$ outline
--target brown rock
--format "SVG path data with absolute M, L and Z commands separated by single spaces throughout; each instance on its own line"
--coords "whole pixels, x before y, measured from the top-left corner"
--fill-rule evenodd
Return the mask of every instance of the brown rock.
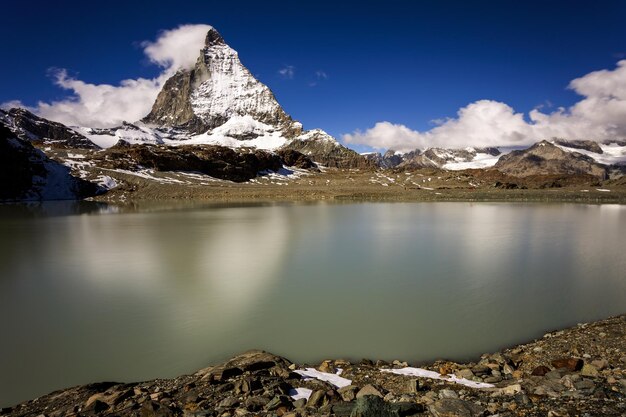
M 584 363 L 582 359 L 574 358 L 563 358 L 552 361 L 552 366 L 557 369 L 564 368 L 572 372 L 578 371 L 582 369 Z
M 338 392 L 341 396 L 344 401 L 348 402 L 352 401 L 356 398 L 356 394 L 359 390 L 358 386 L 350 385 L 349 386 L 343 387 L 338 390 Z
M 548 372 L 552 371 L 547 367 L 542 365 L 537 367 L 532 371 L 531 375 L 536 376 L 545 376 Z

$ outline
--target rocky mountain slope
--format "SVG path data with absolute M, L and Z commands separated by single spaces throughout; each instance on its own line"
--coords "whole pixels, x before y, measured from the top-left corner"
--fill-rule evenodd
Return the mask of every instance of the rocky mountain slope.
M 389 150 L 383 154 L 377 153 L 366 154 L 365 157 L 374 162 L 379 166 L 386 168 L 414 169 L 419 168 L 440 168 L 450 170 L 456 170 L 486 168 L 494 165 L 501 153 L 499 149 L 495 148 L 475 148 L 470 147 L 462 149 L 434 148 L 428 148 L 424 150 L 417 149 L 405 153 L 401 153 Z
M 18 108 L 14 108 L 7 111 L 0 109 L 0 123 L 13 132 L 21 140 L 40 142 L 54 146 L 67 148 L 82 149 L 100 149 L 97 145 L 75 130 L 68 127 L 60 123 L 55 122 L 39 117 L 24 109 Z
M 31 143 L 18 137 L 10 130 L 0 124 L 0 201 L 70 200 L 83 198 L 96 195 L 101 189 L 95 184 L 72 176 L 69 168 L 50 159 L 41 151 L 33 147 Z
M 502 156 L 494 166 L 494 168 L 506 174 L 521 177 L 536 175 L 567 174 L 575 175 L 580 174 L 587 174 L 602 179 L 606 179 L 608 174 L 607 167 L 595 161 L 592 157 L 576 152 L 569 152 L 562 149 L 554 144 L 547 141 L 542 141 L 525 150 L 513 151 L 508 154 Z

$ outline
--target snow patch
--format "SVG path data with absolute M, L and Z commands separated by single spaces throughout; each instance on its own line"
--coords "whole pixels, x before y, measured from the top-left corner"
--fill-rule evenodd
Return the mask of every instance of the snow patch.
M 493 167 L 497 162 L 501 155 L 494 156 L 490 154 L 484 153 L 477 153 L 472 161 L 458 161 L 446 163 L 441 167 L 444 169 L 453 171 L 458 170 L 473 169 L 477 169 Z
M 118 186 L 118 184 L 116 180 L 109 176 L 102 175 L 96 178 L 96 183 L 102 187 L 107 189 L 108 190 L 112 189 Z
M 455 376 L 456 375 L 449 375 L 445 377 L 439 373 L 421 368 L 409 367 L 398 369 L 382 369 L 381 372 L 387 372 L 399 375 L 411 376 L 441 380 L 455 383 L 473 388 L 494 388 L 496 385 L 485 383 L 477 382 Z
M 552 143 L 557 147 L 567 152 L 576 152 L 591 157 L 598 163 L 606 165 L 626 164 L 626 146 L 621 146 L 616 143 L 606 144 L 598 144 L 604 153 L 600 154 L 583 149 L 571 148 L 555 143 Z
M 311 395 L 313 391 L 311 389 L 305 388 L 296 388 L 289 391 L 289 396 L 290 396 L 295 400 L 303 399 L 308 400 Z
M 304 370 L 296 370 L 293 372 L 300 374 L 304 379 L 311 378 L 316 379 L 327 382 L 339 388 L 345 387 L 351 385 L 352 381 L 346 378 L 341 377 L 337 374 L 323 372 L 319 371 L 314 368 L 307 368 Z

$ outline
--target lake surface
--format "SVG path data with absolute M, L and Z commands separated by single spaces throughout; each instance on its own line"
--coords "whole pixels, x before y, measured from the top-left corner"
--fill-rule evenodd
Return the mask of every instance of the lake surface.
M 542 335 L 544 331 L 626 312 L 626 206 L 549 204 L 453 203 L 294 204 L 186 207 L 170 210 L 154 207 L 129 213 L 97 204 L 55 203 L 43 205 L 0 205 L 0 407 L 68 386 L 103 380 L 129 381 L 172 376 L 191 372 L 251 348 L 262 348 L 300 362 L 314 362 L 326 358 L 403 359 L 414 363 L 443 357 L 462 360 Z

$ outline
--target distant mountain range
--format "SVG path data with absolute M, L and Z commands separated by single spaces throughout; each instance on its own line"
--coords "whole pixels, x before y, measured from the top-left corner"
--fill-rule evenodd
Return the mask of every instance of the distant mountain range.
M 240 62 L 237 52 L 228 46 L 217 31 L 212 28 L 207 33 L 204 45 L 193 68 L 179 71 L 166 81 L 149 114 L 141 120 L 111 128 L 71 127 L 39 117 L 24 109 L 0 110 L 0 145 L 9 161 L 14 153 L 20 162 L 0 165 L 0 180 L 3 184 L 16 176 L 20 176 L 22 187 L 5 188 L 0 200 L 81 198 L 103 192 L 118 182 L 111 177 L 95 176 L 89 169 L 95 167 L 112 170 L 139 171 L 148 167 L 158 170 L 199 172 L 214 177 L 238 182 L 251 180 L 261 172 L 274 171 L 296 164 L 303 169 L 316 170 L 320 167 L 344 169 L 412 169 L 431 168 L 451 170 L 480 169 L 495 169 L 512 176 L 563 174 L 585 174 L 601 179 L 623 176 L 626 165 L 626 141 L 571 141 L 560 139 L 539 142 L 527 149 L 481 148 L 450 149 L 432 148 L 404 153 L 395 152 L 360 154 L 341 145 L 336 139 L 319 129 L 303 131 L 302 124 L 292 119 L 279 104 L 270 89 L 255 78 Z M 82 150 L 81 161 L 60 160 L 56 163 L 42 153 L 59 149 Z M 78 178 L 71 177 L 69 167 Z

